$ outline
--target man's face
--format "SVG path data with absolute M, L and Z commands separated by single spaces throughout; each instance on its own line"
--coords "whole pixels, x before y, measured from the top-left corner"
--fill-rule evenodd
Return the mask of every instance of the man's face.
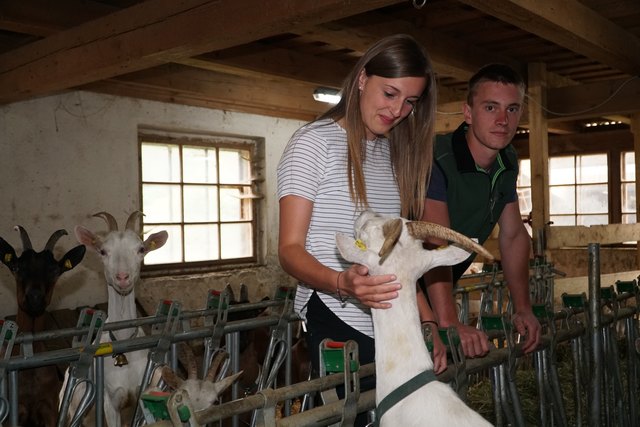
M 463 109 L 465 120 L 469 127 L 467 138 L 471 144 L 479 144 L 489 149 L 497 151 L 507 146 L 514 137 L 522 114 L 523 94 L 518 86 L 513 84 L 504 84 L 496 82 L 483 82 L 477 85 L 476 92 L 473 98 L 473 105 L 465 104 Z

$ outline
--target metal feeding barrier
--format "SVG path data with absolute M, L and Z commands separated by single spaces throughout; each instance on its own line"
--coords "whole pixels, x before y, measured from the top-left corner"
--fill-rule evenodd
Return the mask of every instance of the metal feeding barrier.
M 571 425 L 639 427 L 640 355 L 637 348 L 640 295 L 637 281 L 616 282 L 615 286 L 602 288 L 599 282 L 598 247 L 590 245 L 589 293 L 562 296 L 562 307 L 554 307 L 553 295 L 556 270 L 540 258 L 531 263 L 530 286 L 534 312 L 543 327 L 540 347 L 530 355 L 523 355 L 518 335 L 511 324 L 510 313 L 511 307 L 501 271 L 492 265 L 473 277 L 476 283 L 455 289 L 460 306 L 460 316 L 469 324 L 471 293 L 480 294 L 477 327 L 485 329 L 494 345 L 488 355 L 482 358 L 465 359 L 455 329 L 439 329 L 438 333 L 447 347 L 451 363 L 446 371 L 438 376 L 439 381 L 450 383 L 466 402 L 470 379 L 485 376 L 490 377 L 496 426 L 519 426 L 525 424 L 521 399 L 522 385 L 514 373 L 524 365 L 532 364 L 537 388 L 537 426 L 569 426 L 568 407 L 573 408 Z M 231 401 L 221 402 L 201 411 L 189 411 L 190 404 L 188 395 L 167 392 L 158 402 L 160 410 L 149 416 L 149 410 L 140 406 L 135 425 L 203 425 L 229 419 L 237 427 L 239 414 L 251 414 L 253 426 L 333 425 L 350 421 L 356 414 L 372 410 L 375 406 L 375 390 L 360 392 L 358 379 L 375 374 L 374 364 L 358 366 L 356 343 L 348 342 L 338 346 L 323 341 L 324 348 L 341 347 L 336 360 L 342 359 L 343 370 L 330 368 L 328 353 L 320 352 L 325 369 L 321 377 L 291 385 L 291 322 L 300 320 L 291 311 L 292 292 L 287 291 L 284 297 L 266 302 L 232 305 L 224 292 L 211 291 L 203 310 L 181 311 L 179 303 L 165 302 L 154 316 L 116 324 L 101 324 L 96 320 L 79 322 L 76 328 L 36 334 L 32 339 L 45 339 L 57 336 L 76 336 L 84 345 L 68 349 L 36 354 L 28 360 L 20 357 L 6 357 L 0 361 L 0 373 L 11 380 L 19 370 L 54 363 L 68 362 L 75 366 L 84 365 L 76 376 L 95 382 L 95 406 L 99 400 L 100 362 L 107 356 L 142 349 L 150 349 L 148 373 L 164 363 L 177 367 L 175 346 L 181 341 L 202 340 L 204 347 L 203 373 L 223 343 L 230 355 L 230 371 L 237 372 L 239 365 L 238 333 L 259 327 L 272 327 L 265 365 L 252 395 L 240 396 L 237 386 L 232 389 Z M 152 335 L 110 343 L 108 348 L 89 338 L 104 330 L 149 325 Z M 558 370 L 558 348 L 561 344 L 571 349 L 573 395 L 562 393 Z M 319 395 L 323 404 L 315 407 L 312 403 L 294 415 L 285 410 L 282 418 L 276 419 L 278 404 L 314 395 Z M 227 315 L 233 311 L 250 310 L 258 307 L 276 307 L 278 314 L 228 322 Z M 8 417 L 13 426 L 13 401 L 18 398 L 10 384 L 0 401 L 0 416 Z M 284 386 L 275 383 L 276 373 L 282 369 L 286 371 Z M 338 385 L 346 387 L 346 398 L 338 399 L 334 390 Z M 625 336 L 624 345 L 620 348 L 618 336 L 622 330 Z M 203 326 L 191 327 L 192 319 L 200 319 Z M 149 375 L 145 374 L 144 385 L 149 384 Z M 88 370 L 86 360 L 95 363 Z M 426 346 L 431 341 L 426 333 Z M 626 359 L 626 368 L 619 366 Z

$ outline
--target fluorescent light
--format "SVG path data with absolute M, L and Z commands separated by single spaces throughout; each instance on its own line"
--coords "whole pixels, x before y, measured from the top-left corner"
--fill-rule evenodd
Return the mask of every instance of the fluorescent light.
M 317 101 L 322 102 L 333 104 L 337 104 L 341 98 L 339 90 L 331 88 L 324 87 L 320 87 L 315 89 L 313 94 L 313 98 Z

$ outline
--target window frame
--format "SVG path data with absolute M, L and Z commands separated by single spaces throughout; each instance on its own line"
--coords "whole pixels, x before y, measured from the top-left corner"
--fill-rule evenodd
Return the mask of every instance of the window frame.
M 259 195 L 251 200 L 251 221 L 240 221 L 251 224 L 253 255 L 248 257 L 197 261 L 183 261 L 173 263 L 151 264 L 143 264 L 142 271 L 145 277 L 149 277 L 172 274 L 188 274 L 219 271 L 253 267 L 263 264 L 264 250 L 260 237 L 263 233 L 264 222 L 263 213 L 265 203 L 262 188 L 264 181 L 261 173 L 264 169 L 264 139 L 257 137 L 217 134 L 196 134 L 168 132 L 152 129 L 140 129 L 138 133 L 138 159 L 139 193 L 140 207 L 144 205 L 143 194 L 143 187 L 148 183 L 143 181 L 142 160 L 142 146 L 147 143 L 170 144 L 179 146 L 181 168 L 179 181 L 169 183 L 182 187 L 192 184 L 184 181 L 183 158 L 183 150 L 184 146 L 223 149 L 237 149 L 250 151 L 250 181 L 249 186 L 252 194 Z M 147 226 L 152 226 L 159 231 L 166 225 L 176 225 L 182 228 L 182 240 L 180 244 L 181 256 L 183 260 L 185 255 L 185 239 L 184 226 L 189 224 L 182 215 L 180 221 L 171 223 L 161 222 L 147 222 L 142 217 L 142 230 Z M 184 192 L 181 191 L 180 204 L 181 213 L 184 213 Z M 219 189 L 231 184 L 217 182 L 213 185 Z M 222 246 L 222 236 L 220 232 L 217 237 L 220 253 Z M 219 225 L 224 222 L 219 216 L 215 222 Z M 222 207 L 218 206 L 219 212 Z

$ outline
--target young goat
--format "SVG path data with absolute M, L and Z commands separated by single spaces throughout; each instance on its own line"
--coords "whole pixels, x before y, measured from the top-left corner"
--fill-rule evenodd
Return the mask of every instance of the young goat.
M 336 235 L 337 247 L 345 260 L 367 266 L 371 275 L 395 274 L 402 286 L 397 299 L 391 301 L 392 307 L 388 309 L 372 309 L 375 338 L 376 366 L 376 390 L 377 418 L 381 426 L 445 426 L 468 427 L 491 426 L 486 420 L 468 407 L 448 385 L 435 380 L 433 373 L 433 363 L 425 344 L 420 326 L 416 297 L 416 282 L 426 271 L 437 266 L 457 264 L 470 256 L 468 251 L 452 245 L 438 250 L 427 250 L 423 248 L 423 240 L 431 236 L 455 242 L 471 251 L 477 251 L 491 259 L 491 255 L 479 245 L 467 238 L 446 228 L 429 223 L 409 222 L 404 219 L 378 215 L 365 210 L 355 222 L 356 239 L 340 233 Z M 392 392 L 416 377 L 427 379 L 415 385 L 414 391 L 406 393 L 397 403 L 384 399 Z
M 104 218 L 109 227 L 108 233 L 102 237 L 81 226 L 76 226 L 75 233 L 78 240 L 99 254 L 103 261 L 108 293 L 108 307 L 107 322 L 130 320 L 137 318 L 134 288 L 139 279 L 141 264 L 145 255 L 151 251 L 160 248 L 166 243 L 168 236 L 166 230 L 151 234 L 144 242 L 135 231 L 137 221 L 142 212 L 135 212 L 130 215 L 123 231 L 118 231 L 117 223 L 113 216 L 105 212 L 100 212 L 93 216 Z M 126 418 L 122 410 L 135 408 L 138 388 L 142 379 L 147 361 L 147 350 L 128 353 L 126 357 L 128 364 L 117 366 L 111 363 L 104 363 L 105 392 L 104 399 L 104 411 L 106 422 L 109 427 L 120 427 Z M 144 334 L 141 327 L 104 332 L 100 342 L 130 339 Z M 73 415 L 78 402 L 72 402 L 69 413 Z
M 45 311 L 50 303 L 54 288 L 60 276 L 80 263 L 85 253 L 85 246 L 79 245 L 67 252 L 60 260 L 56 260 L 53 253 L 53 248 L 60 237 L 67 234 L 66 230 L 59 230 L 53 233 L 40 253 L 33 250 L 29 236 L 23 227 L 17 225 L 15 229 L 20 232 L 23 248 L 22 254 L 18 257 L 13 247 L 0 237 L 0 259 L 11 271 L 15 279 L 18 307 L 16 321 L 20 333 L 37 333 L 45 330 Z M 55 392 L 61 388 L 60 376 L 55 365 L 19 371 L 19 424 L 25 427 L 36 426 L 55 427 L 57 417 L 58 397 Z M 35 341 L 33 345 L 34 352 L 46 351 L 43 341 Z

